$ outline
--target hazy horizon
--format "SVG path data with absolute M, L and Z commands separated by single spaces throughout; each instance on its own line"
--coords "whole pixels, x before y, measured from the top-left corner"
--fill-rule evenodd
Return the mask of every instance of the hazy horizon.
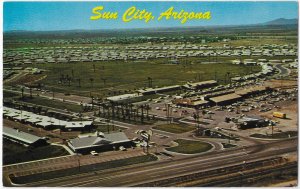
M 294 1 L 288 2 L 4 2 L 4 17 L 3 32 L 20 31 L 58 31 L 81 30 L 89 31 L 94 30 L 138 29 L 170 28 L 207 27 L 250 25 L 258 24 L 267 22 L 281 18 L 290 19 L 298 19 L 298 4 Z M 134 5 L 141 10 L 145 9 L 152 12 L 156 17 L 170 7 L 174 5 L 174 10 L 179 12 L 180 10 L 200 12 L 210 11 L 212 16 L 211 20 L 192 20 L 182 24 L 177 20 L 166 20 L 158 21 L 156 20 L 145 23 L 144 21 L 136 20 L 127 23 L 123 22 L 121 18 L 126 9 Z M 104 6 L 104 11 L 119 11 L 119 18 L 116 20 L 98 20 L 94 21 L 89 19 L 92 15 L 92 9 L 97 6 Z

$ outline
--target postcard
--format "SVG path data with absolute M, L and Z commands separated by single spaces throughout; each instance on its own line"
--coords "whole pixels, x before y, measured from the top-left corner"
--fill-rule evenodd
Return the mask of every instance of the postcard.
M 298 1 L 101 1 L 4 1 L 3 6 L 2 87 L 3 101 L 2 112 L 3 186 L 8 187 L 284 187 L 296 187 L 298 180 Z

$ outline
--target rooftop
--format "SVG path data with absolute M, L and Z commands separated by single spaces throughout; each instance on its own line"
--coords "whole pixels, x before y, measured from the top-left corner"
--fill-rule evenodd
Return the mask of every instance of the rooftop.
M 3 135 L 12 138 L 22 141 L 28 144 L 31 144 L 43 138 L 27 133 L 14 129 L 6 127 L 3 127 Z
M 74 149 L 74 150 L 79 149 L 91 147 L 101 146 L 104 145 L 117 143 L 126 142 L 130 141 L 125 134 L 126 133 L 120 132 L 115 132 L 117 133 L 104 134 L 104 136 L 93 136 L 87 135 L 89 136 L 83 136 L 79 138 L 72 139 L 69 141 L 70 147 Z
M 222 102 L 230 100 L 238 99 L 242 97 L 241 96 L 234 93 L 230 94 L 228 94 L 220 96 L 210 98 L 210 100 L 216 103 Z

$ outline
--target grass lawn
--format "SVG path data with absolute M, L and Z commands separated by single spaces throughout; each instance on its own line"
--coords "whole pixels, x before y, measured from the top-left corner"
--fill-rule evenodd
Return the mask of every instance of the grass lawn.
M 168 148 L 166 150 L 179 153 L 189 154 L 193 154 L 198 153 L 205 152 L 209 150 L 213 147 L 211 144 L 199 141 L 186 140 L 182 139 L 175 140 L 175 142 L 179 144 L 177 145 L 179 146 Z
M 227 143 L 221 143 L 224 149 L 225 148 L 229 148 L 236 147 L 236 145 Z
M 43 106 L 52 107 L 50 108 L 65 109 L 74 112 L 82 112 L 83 110 L 83 108 L 79 105 L 69 103 L 65 102 L 63 102 L 55 100 L 48 99 L 40 97 L 34 97 L 32 98 L 24 98 L 24 102 L 30 103 Z M 22 102 L 21 99 L 20 102 Z
M 250 137 L 260 138 L 271 139 L 278 139 L 289 138 L 290 135 L 290 137 L 294 137 L 298 136 L 298 132 L 296 131 L 286 131 L 288 132 L 274 133 L 273 136 L 270 134 L 269 135 L 257 134 L 258 133 L 250 135 Z
M 20 94 L 8 91 L 3 91 L 3 98 L 6 99 L 20 97 L 22 96 Z
M 38 173 L 31 175 L 16 177 L 11 177 L 11 179 L 13 183 L 22 184 L 33 182 L 37 182 L 39 181 L 51 179 L 77 174 L 87 173 L 89 172 L 103 170 L 107 169 L 116 168 L 129 165 L 143 163 L 157 160 L 157 157 L 152 155 L 145 155 L 143 156 L 133 157 L 125 159 L 117 160 L 115 160 L 107 162 L 81 166 L 79 171 L 78 167 L 71 168 L 54 171 L 47 172 L 43 173 Z
M 201 64 L 202 61 L 207 61 L 206 58 L 191 58 L 192 64 L 185 66 L 182 64 L 177 65 L 163 64 L 168 60 L 164 59 L 155 59 L 137 63 L 131 61 L 127 62 L 119 61 L 87 62 L 83 62 L 71 64 L 70 63 L 52 64 L 36 64 L 35 66 L 44 70 L 47 77 L 39 82 L 45 85 L 49 90 L 53 89 L 58 92 L 68 92 L 72 94 L 79 94 L 89 96 L 91 90 L 93 95 L 101 97 L 115 94 L 119 94 L 119 92 L 131 92 L 135 89 L 147 86 L 148 82 L 147 78 L 150 77 L 153 79 L 153 86 L 159 86 L 157 87 L 179 84 L 183 84 L 188 81 L 198 81 L 197 76 L 200 72 L 201 76 L 201 80 L 205 80 L 214 79 L 216 73 L 218 79 L 224 79 L 227 72 L 230 72 L 232 76 L 249 74 L 249 67 L 227 63 L 223 63 L 228 61 L 228 57 L 224 57 L 224 61 L 220 56 L 218 64 Z M 59 81 L 62 75 L 71 77 L 70 87 L 68 82 L 59 85 Z M 258 66 L 252 67 L 253 71 L 259 71 L 260 67 Z M 95 71 L 94 73 L 93 65 L 95 65 Z M 104 84 L 103 78 L 106 79 Z M 80 88 L 79 85 L 79 80 L 80 78 Z
M 18 163 L 36 160 L 60 156 L 69 155 L 69 154 L 63 147 L 51 145 L 43 146 L 35 148 L 26 147 L 20 144 L 15 143 L 10 141 L 4 138 L 3 143 L 3 163 L 4 165 Z
M 182 133 L 194 130 L 197 128 L 194 126 L 189 125 L 185 124 L 180 124 L 172 123 L 170 124 L 165 124 L 154 126 L 153 129 L 161 130 L 164 131 L 174 133 Z
M 106 125 L 101 125 L 97 126 L 97 131 L 99 131 L 104 133 L 108 133 L 108 129 L 110 133 L 111 132 L 113 131 L 113 132 L 121 130 L 125 130 L 126 128 L 116 126 L 108 125 L 110 126 Z

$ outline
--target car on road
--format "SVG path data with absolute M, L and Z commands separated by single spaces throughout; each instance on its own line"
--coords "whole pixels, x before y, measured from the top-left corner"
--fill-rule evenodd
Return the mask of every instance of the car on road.
M 94 156 L 97 156 L 99 154 L 95 151 L 91 151 L 90 154 Z

